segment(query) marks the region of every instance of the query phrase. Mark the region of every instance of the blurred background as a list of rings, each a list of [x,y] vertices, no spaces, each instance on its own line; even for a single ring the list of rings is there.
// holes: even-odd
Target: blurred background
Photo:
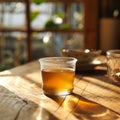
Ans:
[[[51,56],[61,56],[61,51],[63,48],[76,49],[101,49],[104,55],[108,49],[120,49],[120,0],[68,0],[10,0],[0,0],[0,71],[8,69],[31,61],[36,60],[42,57]]]

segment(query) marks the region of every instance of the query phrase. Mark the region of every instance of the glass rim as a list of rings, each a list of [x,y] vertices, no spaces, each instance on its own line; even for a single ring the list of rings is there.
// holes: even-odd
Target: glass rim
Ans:
[[[43,61],[44,62],[49,62],[54,60],[57,60],[58,62],[62,61],[60,62],[67,60],[69,60],[66,62],[74,62],[72,61],[77,62],[77,58],[71,57],[43,57],[45,58],[41,58],[40,57],[39,62]],[[55,61],[55,62],[56,62],[57,61]]]
[[[108,56],[113,55],[111,56],[120,57],[120,49],[112,49],[114,50],[108,50],[106,53]]]

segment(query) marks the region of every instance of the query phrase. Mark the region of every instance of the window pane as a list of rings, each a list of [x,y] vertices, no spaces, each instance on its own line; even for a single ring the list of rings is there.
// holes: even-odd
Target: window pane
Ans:
[[[33,55],[33,59],[37,59],[41,57],[50,56],[61,56],[61,50],[64,49],[79,49],[84,47],[84,39],[83,35],[78,33],[74,34],[66,34],[54,33],[56,34],[49,32],[44,32],[46,33],[42,33],[40,34],[34,33],[32,39],[32,47]]]
[[[14,67],[18,65],[22,64],[26,62],[26,35],[22,33],[18,32],[13,32],[9,33],[4,33],[6,34],[0,33],[0,70],[3,70]]]

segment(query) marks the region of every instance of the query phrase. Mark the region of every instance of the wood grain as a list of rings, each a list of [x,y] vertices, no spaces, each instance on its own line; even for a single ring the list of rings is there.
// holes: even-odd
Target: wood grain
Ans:
[[[73,93],[67,96],[47,96],[43,94],[42,86],[42,82],[39,63],[40,62],[36,61],[17,67],[16,68],[0,72],[0,120],[85,120],[83,119],[92,120],[102,120],[100,119],[107,120],[119,120],[120,118],[120,88],[117,84],[112,82],[107,78],[106,74],[99,74],[83,73],[76,74],[76,77],[74,83],[74,89]],[[103,70],[106,70],[104,66]]]

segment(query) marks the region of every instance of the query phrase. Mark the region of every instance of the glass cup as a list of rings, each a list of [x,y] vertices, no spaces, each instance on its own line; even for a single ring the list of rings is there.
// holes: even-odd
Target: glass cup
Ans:
[[[109,50],[106,52],[107,56],[107,66],[108,70],[107,68],[108,77],[112,80],[118,83],[120,83],[120,49],[115,49],[117,50]]]
[[[72,57],[45,57],[47,58],[43,58],[39,59],[41,72],[43,83],[43,88],[44,94],[49,95],[66,95],[71,93],[73,89],[73,85],[75,74],[76,65],[77,59]]]

